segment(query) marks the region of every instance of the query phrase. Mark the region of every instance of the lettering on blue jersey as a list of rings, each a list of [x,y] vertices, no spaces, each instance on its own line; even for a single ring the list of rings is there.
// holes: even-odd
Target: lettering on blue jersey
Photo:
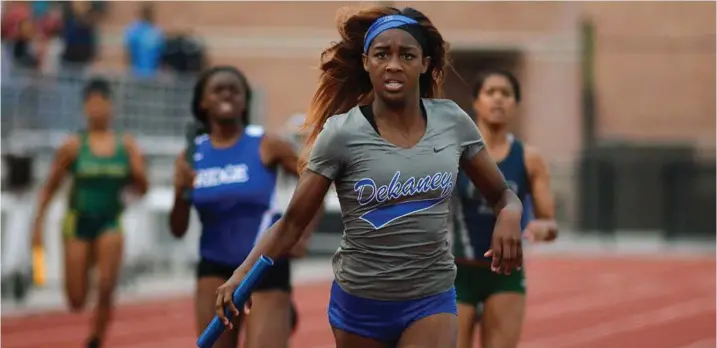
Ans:
[[[383,203],[390,200],[394,200],[440,190],[440,197],[431,199],[414,200],[401,202],[387,206],[378,207],[367,212],[359,218],[371,224],[375,229],[379,229],[398,219],[420,211],[428,209],[442,202],[450,196],[453,188],[453,174],[448,172],[438,173],[419,178],[411,177],[402,182],[400,178],[401,172],[397,171],[388,185],[377,185],[372,178],[364,178],[356,182],[353,189],[357,194],[357,199],[360,205],[366,205],[372,203]]]
[[[194,141],[196,145],[202,144],[204,142],[209,140],[209,135],[207,134],[202,134],[195,137]]]
[[[227,165],[223,167],[211,167],[197,170],[194,182],[194,189],[213,187],[225,184],[243,183],[249,181],[248,168],[246,164],[234,164],[230,165]]]

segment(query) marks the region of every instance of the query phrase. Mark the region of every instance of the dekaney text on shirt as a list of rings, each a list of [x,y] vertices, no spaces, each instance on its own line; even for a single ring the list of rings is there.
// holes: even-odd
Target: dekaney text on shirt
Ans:
[[[377,185],[372,178],[362,178],[355,183],[354,190],[357,194],[357,202],[363,206],[373,203],[380,205],[363,214],[360,218],[372,225],[375,229],[379,229],[396,220],[427,209],[437,205],[450,197],[453,187],[453,173],[447,172],[441,172],[416,178],[411,176],[401,182],[401,171],[396,171],[388,185]],[[425,194],[433,191],[441,191],[438,198],[427,198],[411,200],[410,197]],[[396,200],[402,198],[409,198],[409,200],[387,205],[380,204],[392,200]]]

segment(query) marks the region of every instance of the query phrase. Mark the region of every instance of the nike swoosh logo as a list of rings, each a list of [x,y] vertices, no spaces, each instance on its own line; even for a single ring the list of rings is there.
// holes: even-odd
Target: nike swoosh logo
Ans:
[[[441,152],[443,150],[451,146],[451,144],[447,144],[449,145],[444,145],[440,146],[434,145],[433,149],[435,153]]]

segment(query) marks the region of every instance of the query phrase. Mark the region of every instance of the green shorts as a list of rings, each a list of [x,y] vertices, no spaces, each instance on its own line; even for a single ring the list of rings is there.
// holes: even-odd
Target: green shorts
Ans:
[[[455,286],[457,297],[457,302],[475,306],[483,302],[492,295],[499,293],[515,293],[526,294],[524,269],[513,272],[509,275],[498,274],[494,272],[488,267],[461,264],[457,264],[457,274],[455,282]]]
[[[108,232],[121,232],[121,215],[117,214],[106,216],[91,216],[80,214],[74,211],[69,211],[64,218],[63,227],[63,233],[66,237],[89,241],[93,241],[101,235]]]

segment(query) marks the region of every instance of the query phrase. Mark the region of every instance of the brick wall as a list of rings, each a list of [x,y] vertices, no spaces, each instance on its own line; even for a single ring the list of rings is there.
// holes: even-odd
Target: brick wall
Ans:
[[[572,158],[580,144],[580,60],[578,23],[583,15],[592,18],[596,26],[596,78],[600,137],[607,138],[670,141],[696,141],[709,149],[715,146],[715,3],[595,2],[544,3],[540,2],[478,2],[424,3],[396,2],[396,6],[412,5],[426,13],[457,50],[510,49],[522,52],[520,69],[525,91],[521,129],[525,137],[556,160]],[[305,110],[315,86],[319,53],[336,37],[335,28],[337,9],[347,5],[360,8],[361,3],[298,2],[294,3],[262,2],[157,2],[159,24],[168,30],[189,29],[206,37],[213,63],[234,63],[246,72],[255,87],[264,93],[266,100],[264,121],[269,128],[278,130],[289,115]],[[131,2],[114,2],[102,30],[106,38],[100,65],[121,67],[121,49],[119,37],[122,27],[132,19],[138,4]]]

